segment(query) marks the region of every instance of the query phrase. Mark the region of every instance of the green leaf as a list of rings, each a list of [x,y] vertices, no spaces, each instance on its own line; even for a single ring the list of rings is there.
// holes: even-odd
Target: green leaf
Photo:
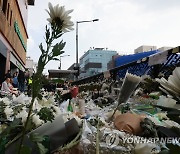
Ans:
[[[60,52],[59,48],[58,43],[53,47],[52,52],[53,52],[53,56],[57,56],[60,55],[61,50]]]
[[[169,148],[170,152],[170,154],[179,154],[180,148],[178,145],[168,144],[166,144],[167,148]]]
[[[34,142],[42,142],[44,139],[45,138],[37,133],[31,133],[30,136],[30,140]]]
[[[45,51],[43,48],[42,43],[40,43],[39,47],[42,53],[46,52]]]
[[[38,97],[41,101],[43,97],[43,95],[39,93],[38,96]]]
[[[32,153],[32,149],[29,147],[25,145],[22,145],[20,152],[20,154],[31,154]]]
[[[54,116],[51,110],[52,109],[46,108],[48,107],[45,107],[41,108],[41,109],[38,113],[39,116],[41,120],[44,120],[45,122],[49,121],[53,122],[51,121],[54,120]]]
[[[21,124],[21,119],[17,118],[18,119],[14,119],[10,124],[10,127],[16,127],[16,126]]]
[[[50,36],[50,31],[47,27],[47,24],[46,27],[46,33],[45,31],[46,39],[47,44]]]
[[[7,141],[6,137],[0,137],[0,154],[3,153],[5,153],[5,145],[7,142]]]
[[[39,151],[40,154],[46,154],[48,151],[49,150],[42,145],[44,144],[38,143],[37,144]]]
[[[52,60],[53,59],[52,56],[48,55],[48,61]]]
[[[59,56],[61,54],[65,52],[63,51],[61,51],[64,47],[66,43],[64,41],[64,44],[62,40],[60,43],[56,43],[53,47],[52,51],[53,53],[53,57]]]
[[[26,130],[27,132],[32,130],[34,125],[34,123],[32,121],[32,117],[30,117],[29,121],[28,121]]]
[[[56,58],[51,59],[53,60],[60,61],[58,60],[60,59]]]

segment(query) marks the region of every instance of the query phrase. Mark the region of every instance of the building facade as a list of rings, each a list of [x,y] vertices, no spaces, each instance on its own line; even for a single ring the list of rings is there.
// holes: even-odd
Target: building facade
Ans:
[[[160,51],[164,51],[174,48],[172,47],[162,47],[157,49]]]
[[[2,82],[4,78],[4,74],[9,70],[15,70],[19,69],[24,70],[25,68],[26,59],[27,41],[28,37],[27,30],[27,23],[28,5],[34,5],[34,0],[0,0],[0,83]]]
[[[122,55],[117,54],[117,55],[112,56],[111,60],[107,63],[107,70],[108,70],[112,69],[116,67],[115,64],[115,59],[121,56],[124,56]]]
[[[134,50],[134,53],[138,53],[150,51],[157,50],[157,48],[158,47],[154,46],[143,45]]]
[[[107,70],[107,66],[108,62],[113,58],[111,57],[117,54],[117,51],[108,50],[103,48],[95,48],[87,51],[80,59],[80,78],[83,78],[97,74],[101,72],[103,72]]]
[[[26,57],[26,68],[30,76],[32,76],[35,72],[36,74],[37,68],[37,63],[33,61],[34,60],[29,57]]]

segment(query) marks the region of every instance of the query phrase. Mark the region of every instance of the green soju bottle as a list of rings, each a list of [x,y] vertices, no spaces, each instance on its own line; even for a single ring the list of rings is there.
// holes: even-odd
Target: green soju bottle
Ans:
[[[73,112],[73,108],[70,100],[68,106],[67,110],[71,112]]]

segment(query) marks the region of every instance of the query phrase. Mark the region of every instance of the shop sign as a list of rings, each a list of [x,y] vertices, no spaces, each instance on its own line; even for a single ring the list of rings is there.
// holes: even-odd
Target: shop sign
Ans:
[[[17,34],[20,40],[22,45],[26,52],[27,48],[23,38],[18,25],[17,21],[14,22],[14,27],[15,31]]]

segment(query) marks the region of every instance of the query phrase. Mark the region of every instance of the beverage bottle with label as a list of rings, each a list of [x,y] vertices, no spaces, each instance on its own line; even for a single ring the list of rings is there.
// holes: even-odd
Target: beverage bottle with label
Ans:
[[[70,112],[73,112],[73,108],[70,100],[69,102],[67,110]]]

